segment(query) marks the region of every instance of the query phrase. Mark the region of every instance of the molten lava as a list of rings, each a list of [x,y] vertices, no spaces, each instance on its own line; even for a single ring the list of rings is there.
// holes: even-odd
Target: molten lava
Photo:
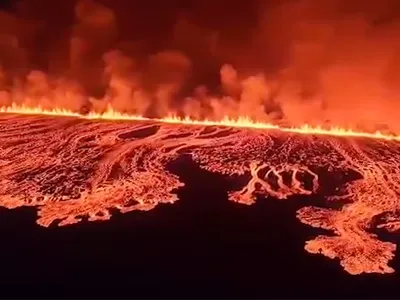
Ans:
[[[378,131],[371,133],[351,130],[338,127],[325,128],[306,125],[299,127],[282,127],[269,123],[265,123],[254,121],[247,117],[242,117],[237,119],[233,119],[228,117],[218,121],[206,120],[197,120],[189,118],[180,118],[175,116],[171,116],[160,119],[152,119],[137,115],[133,115],[117,112],[110,107],[105,112],[101,113],[90,112],[85,115],[63,109],[44,109],[40,107],[29,107],[22,105],[14,105],[8,106],[0,107],[0,113],[39,115],[73,117],[90,119],[95,120],[108,120],[131,121],[153,121],[165,123],[189,125],[210,126],[216,126],[261,129],[273,129],[288,132],[303,134],[313,134],[322,135],[341,136],[360,137],[390,140],[400,140],[400,136],[387,134],[384,134]]]
[[[325,208],[310,206],[300,209],[296,215],[302,223],[332,231],[333,235],[321,235],[307,242],[305,248],[309,253],[319,253],[331,258],[337,258],[345,270],[351,274],[370,273],[390,273],[394,271],[388,264],[393,257],[397,245],[379,240],[370,231],[376,220],[381,220],[376,226],[393,232],[400,230],[400,148],[399,137],[377,133],[373,134],[336,129],[325,130],[320,128],[282,128],[272,125],[253,122],[247,119],[225,120],[218,122],[171,118],[152,120],[138,116],[131,116],[109,111],[103,114],[82,115],[62,110],[31,109],[15,106],[1,109],[0,124],[0,205],[9,208],[24,206],[38,207],[38,224],[48,226],[57,221],[59,226],[80,222],[86,216],[90,221],[110,219],[110,209],[117,208],[122,212],[153,209],[158,203],[172,203],[177,200],[176,189],[184,185],[177,176],[168,171],[168,164],[184,154],[189,155],[205,170],[230,176],[246,174],[248,182],[240,188],[228,193],[229,200],[250,205],[260,196],[284,199],[296,195],[318,195],[325,198],[329,206],[335,202],[340,208]],[[108,119],[108,122],[100,122],[95,119]]]

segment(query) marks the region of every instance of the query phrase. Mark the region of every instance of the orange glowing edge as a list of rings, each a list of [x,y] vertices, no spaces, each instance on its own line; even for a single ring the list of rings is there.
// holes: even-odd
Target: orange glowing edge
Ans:
[[[385,134],[379,131],[372,133],[351,130],[338,127],[323,128],[319,126],[304,125],[299,127],[283,127],[273,124],[254,121],[247,117],[240,117],[236,119],[226,117],[218,121],[206,120],[196,120],[188,117],[182,118],[175,116],[170,116],[162,118],[149,118],[138,115],[134,115],[118,112],[109,106],[106,111],[102,113],[90,112],[86,115],[60,108],[50,109],[45,109],[39,106],[35,107],[30,107],[23,105],[14,104],[7,106],[0,107],[0,113],[16,114],[35,115],[60,116],[80,118],[94,120],[110,120],[133,121],[151,121],[172,124],[194,125],[203,126],[217,126],[232,127],[256,129],[275,130],[300,134],[340,136],[347,137],[359,137],[397,141],[400,141],[400,135]]]

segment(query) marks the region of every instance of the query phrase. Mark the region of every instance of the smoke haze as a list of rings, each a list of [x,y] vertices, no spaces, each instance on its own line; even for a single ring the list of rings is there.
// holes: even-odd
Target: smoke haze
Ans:
[[[320,125],[326,124],[371,130],[388,130],[400,133],[400,122],[396,116],[400,106],[400,6],[397,0],[353,1],[336,0],[236,1],[228,4],[223,0],[149,1],[82,0],[78,1],[27,0],[16,2],[0,14],[0,106],[17,103],[48,108],[58,107],[84,112],[91,110],[101,112],[111,105],[115,110],[154,117],[161,117],[172,113],[197,118],[213,118],[247,116],[256,120],[297,125],[305,124]]]

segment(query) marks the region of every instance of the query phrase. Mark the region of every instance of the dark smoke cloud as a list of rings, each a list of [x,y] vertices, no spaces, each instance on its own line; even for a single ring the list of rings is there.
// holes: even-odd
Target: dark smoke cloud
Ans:
[[[17,2],[11,9],[0,13],[0,66],[1,104],[7,105],[13,102],[50,107],[59,107],[83,111],[88,110],[103,111],[110,106],[119,111],[154,116],[164,116],[171,113],[199,118],[214,118],[246,116],[263,121],[283,122],[292,125],[307,123],[315,125],[328,124],[373,130],[382,128],[400,132],[400,124],[397,120],[397,111],[400,106],[400,5],[397,0],[366,1],[356,0],[350,1],[338,0],[236,1],[227,5],[225,1],[188,0],[184,1],[138,1],[82,0],[78,1],[26,0]]]

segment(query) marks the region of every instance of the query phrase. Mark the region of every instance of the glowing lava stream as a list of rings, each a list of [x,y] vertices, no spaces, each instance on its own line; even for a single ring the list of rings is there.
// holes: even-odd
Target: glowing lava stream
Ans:
[[[325,129],[319,126],[315,127],[307,125],[299,127],[282,127],[273,124],[254,121],[247,117],[241,117],[234,119],[227,117],[219,121],[206,120],[196,120],[188,117],[184,118],[173,116],[157,119],[148,118],[138,115],[132,115],[115,111],[110,107],[103,113],[90,112],[85,115],[64,109],[46,109],[39,107],[29,107],[22,105],[13,104],[9,106],[0,107],[0,113],[35,115],[62,116],[98,120],[110,120],[133,121],[149,121],[173,124],[208,126],[217,126],[276,130],[294,133],[352,137],[361,137],[396,141],[400,141],[400,136],[396,135],[385,134],[378,131],[371,133],[336,127]]]
[[[49,110],[14,105],[0,110],[0,154],[0,206],[10,209],[24,206],[37,207],[37,224],[46,227],[53,225],[64,226],[84,221],[104,221],[110,219],[115,209],[123,213],[150,210],[161,204],[173,203],[179,200],[178,191],[186,182],[169,168],[184,154],[205,171],[229,177],[244,176],[243,181],[226,191],[227,200],[250,206],[261,198],[284,199],[292,197],[316,195],[326,200],[324,207],[310,205],[297,210],[297,219],[306,225],[327,230],[331,234],[321,234],[307,241],[304,248],[308,253],[319,254],[339,260],[342,267],[350,274],[373,273],[392,273],[395,269],[389,264],[395,254],[396,244],[381,240],[371,231],[377,228],[391,232],[400,232],[400,142],[400,137],[335,129],[327,130],[309,127],[283,128],[274,125],[253,122],[248,119],[224,120],[218,122],[173,118],[155,120],[118,113],[110,109],[105,113],[84,115],[64,110]],[[231,129],[222,126],[262,129],[256,130]],[[94,120],[124,120],[129,122],[98,122]],[[315,135],[312,139],[298,133]],[[57,116],[73,117],[73,122],[68,118],[58,118]],[[351,138],[353,136],[366,137],[371,139]],[[206,129],[206,125],[218,125]]]

